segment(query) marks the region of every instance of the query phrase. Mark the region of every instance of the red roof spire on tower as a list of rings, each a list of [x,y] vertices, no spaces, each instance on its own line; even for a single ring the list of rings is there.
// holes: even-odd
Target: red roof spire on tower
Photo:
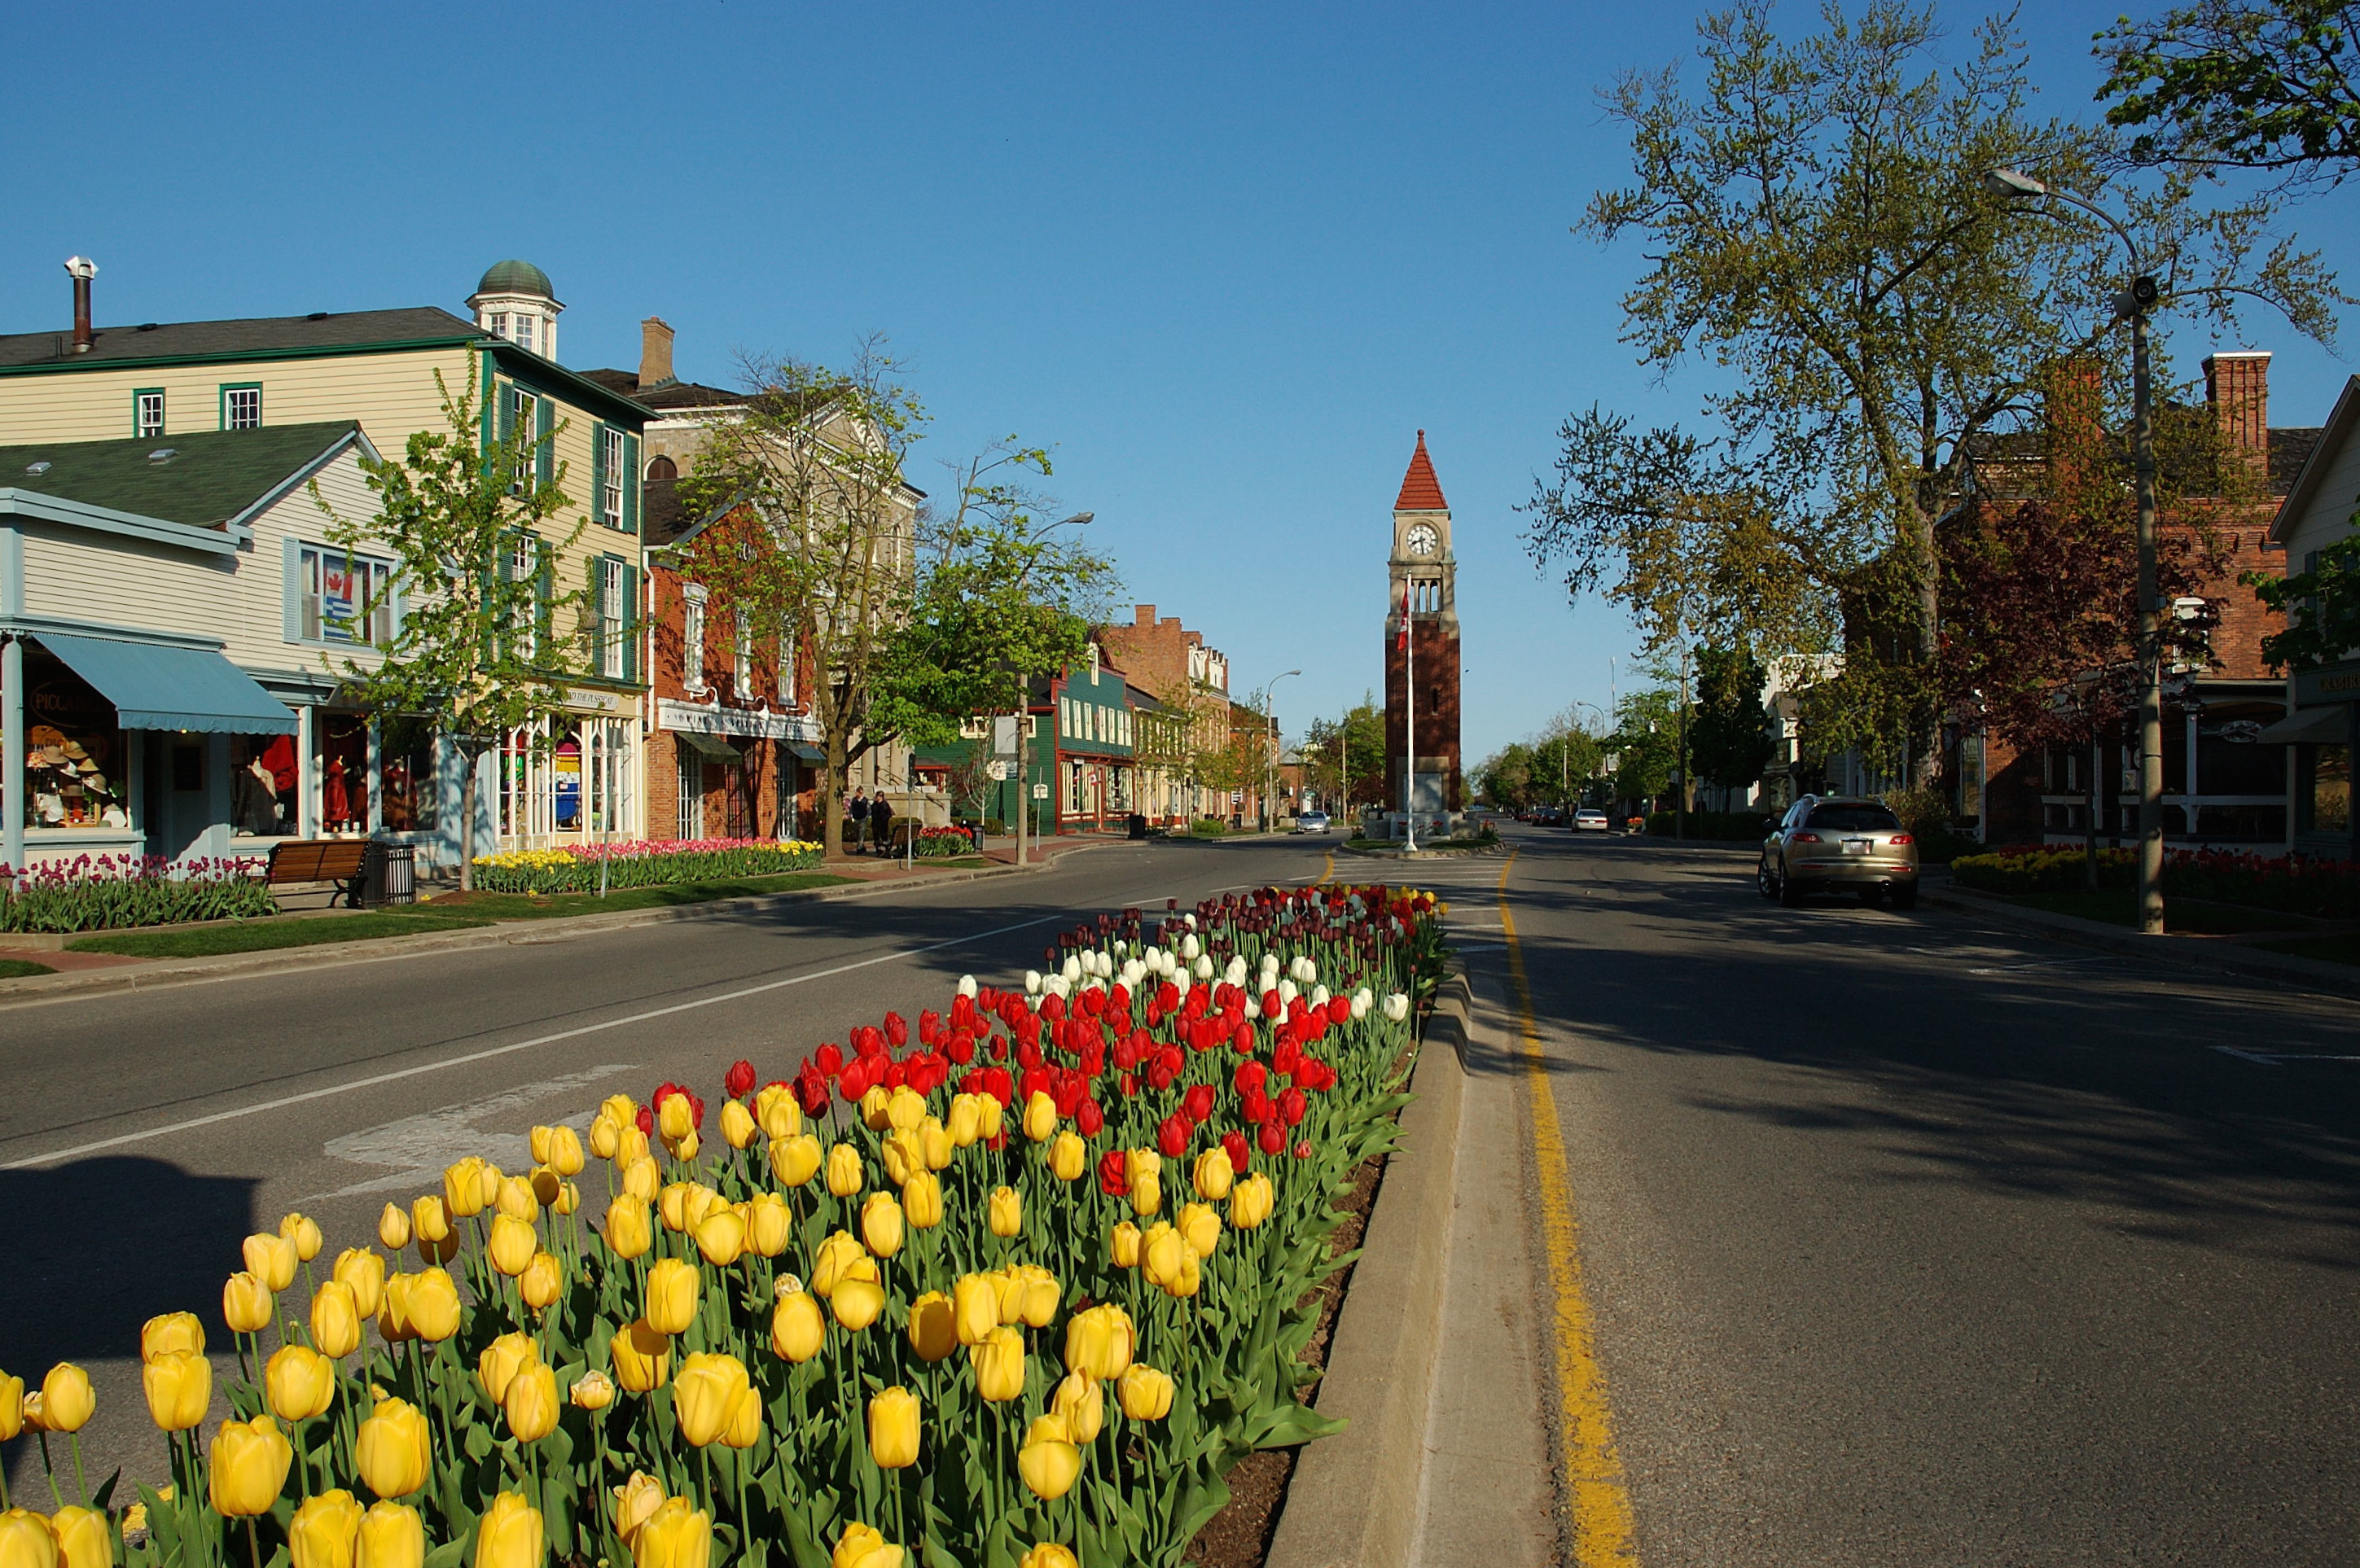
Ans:
[[[1448,506],[1430,460],[1421,428],[1395,506],[1395,510],[1448,510]]]

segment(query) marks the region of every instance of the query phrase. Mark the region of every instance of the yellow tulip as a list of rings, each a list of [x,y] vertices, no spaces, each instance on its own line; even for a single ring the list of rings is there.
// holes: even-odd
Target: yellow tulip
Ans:
[[[875,1085],[866,1091],[858,1104],[864,1125],[873,1131],[883,1132],[890,1127],[888,1108],[890,1102],[890,1093],[883,1085]]]
[[[1127,1269],[1137,1267],[1141,1259],[1142,1234],[1137,1225],[1129,1221],[1121,1221],[1112,1227],[1109,1236],[1109,1251],[1112,1260],[1117,1267]]]
[[[1051,1502],[1065,1496],[1078,1477],[1081,1460],[1079,1450],[1069,1439],[1063,1422],[1053,1415],[1033,1421],[1018,1456],[1018,1468],[1026,1486],[1037,1496]]]
[[[815,1136],[805,1133],[782,1138],[773,1138],[770,1146],[770,1159],[774,1176],[788,1188],[799,1188],[809,1182],[817,1172],[822,1162],[821,1146]]]
[[[1188,1246],[1201,1260],[1209,1258],[1217,1247],[1221,1233],[1221,1221],[1217,1211],[1206,1203],[1190,1203],[1182,1208],[1177,1217],[1177,1228]]]
[[[1160,1177],[1162,1160],[1161,1155],[1152,1149],[1137,1148],[1125,1151],[1125,1180],[1127,1184],[1134,1184],[1148,1176]]]
[[[650,1268],[646,1283],[644,1320],[660,1332],[669,1334],[681,1334],[694,1321],[702,1295],[701,1275],[695,1267],[677,1258],[661,1258]]]
[[[847,1525],[830,1558],[830,1568],[901,1568],[905,1554],[901,1547],[886,1543],[880,1532],[865,1524],[855,1522]]]
[[[536,1312],[544,1311],[558,1300],[563,1289],[563,1270],[555,1257],[544,1250],[536,1253],[518,1279],[520,1297],[528,1307]]]
[[[519,1494],[504,1492],[497,1495],[478,1520],[473,1568],[540,1568],[547,1554],[542,1516]]]
[[[869,1399],[868,1409],[868,1436],[871,1458],[880,1469],[905,1469],[916,1464],[921,1442],[922,1405],[918,1398],[900,1386],[886,1388]]]
[[[759,1388],[750,1388],[735,1401],[720,1439],[725,1446],[740,1451],[750,1449],[758,1441],[763,1429],[763,1408]]]
[[[652,1163],[649,1138],[634,1123],[623,1126],[617,1132],[617,1149],[613,1160],[617,1168],[626,1171],[643,1162]]]
[[[570,1216],[579,1209],[581,1203],[581,1189],[577,1182],[569,1180],[562,1182],[556,1194],[551,1201],[551,1206],[554,1213],[562,1216]]]
[[[1054,1101],[1047,1092],[1036,1089],[1027,1101],[1022,1116],[1022,1129],[1026,1137],[1034,1143],[1045,1142],[1056,1130],[1058,1118]]]
[[[829,1298],[851,1264],[866,1256],[860,1242],[847,1232],[837,1230],[825,1238],[814,1255],[811,1285],[812,1293],[824,1299]]]
[[[705,1511],[694,1508],[685,1498],[672,1497],[667,1499],[640,1525],[631,1541],[634,1568],[708,1568],[711,1548],[711,1517]]]
[[[320,1227],[313,1220],[298,1213],[291,1213],[282,1217],[279,1229],[279,1236],[294,1245],[299,1261],[309,1262],[316,1258],[323,1244],[323,1237]]]
[[[431,1265],[440,1265],[455,1256],[460,1245],[450,1209],[442,1195],[427,1194],[414,1200],[411,1206],[412,1237],[421,1259]]]
[[[521,1273],[539,1247],[538,1236],[532,1225],[508,1213],[500,1213],[491,1222],[486,1250],[494,1269],[503,1275],[512,1279]]]
[[[914,1129],[926,1116],[926,1103],[923,1096],[905,1085],[889,1091],[886,1109],[888,1121],[896,1130],[908,1131]]]
[[[350,1492],[338,1489],[319,1493],[305,1500],[296,1510],[287,1530],[292,1568],[353,1568],[364,1510]]]
[[[694,1105],[684,1094],[673,1094],[666,1099],[657,1114],[657,1133],[666,1143],[677,1143],[694,1135],[695,1127]]]
[[[13,1441],[24,1429],[26,1399],[22,1378],[0,1372],[0,1442]]]
[[[1206,1151],[1196,1160],[1192,1171],[1193,1185],[1198,1196],[1208,1203],[1218,1203],[1229,1196],[1233,1186],[1235,1169],[1225,1149],[1216,1148]]]
[[[258,1232],[246,1237],[241,1248],[246,1271],[253,1273],[274,1291],[285,1290],[292,1282],[300,1258],[295,1242],[273,1233]]]
[[[1103,1303],[1074,1314],[1068,1321],[1064,1360],[1069,1370],[1085,1372],[1102,1382],[1118,1377],[1131,1367],[1136,1345],[1135,1330],[1126,1312],[1112,1303]]]
[[[1072,1442],[1086,1446],[1096,1440],[1103,1425],[1104,1401],[1101,1384],[1087,1371],[1072,1371],[1057,1386],[1053,1395],[1052,1410],[1064,1423]]]
[[[1273,1189],[1267,1176],[1260,1172],[1254,1172],[1238,1181],[1231,1192],[1229,1223],[1234,1227],[1244,1231],[1257,1228],[1270,1217],[1274,1198]]]
[[[931,1229],[940,1225],[945,1217],[944,1198],[939,1180],[932,1171],[922,1171],[912,1178],[902,1192],[903,1213],[909,1225],[918,1229]]]
[[[270,1409],[283,1421],[298,1422],[322,1415],[333,1399],[336,1384],[334,1365],[326,1356],[301,1345],[288,1345],[276,1351],[265,1367],[265,1389]]]
[[[1046,1269],[1035,1265],[1016,1265],[1011,1269],[1013,1286],[1003,1310],[1004,1315],[1011,1312],[1015,1320],[1036,1329],[1045,1327],[1054,1315],[1061,1294],[1057,1280]]]
[[[362,1519],[356,1541],[355,1568],[421,1568],[426,1550],[422,1519],[414,1508],[394,1501],[380,1501],[370,1508]]]
[[[202,1355],[205,1348],[205,1335],[200,1320],[192,1312],[180,1312],[152,1317],[143,1326],[141,1334],[141,1356],[144,1361],[169,1352],[185,1352]]]
[[[1026,1356],[1022,1337],[1012,1328],[996,1327],[989,1339],[970,1346],[970,1356],[980,1397],[987,1401],[1002,1402],[1018,1398],[1024,1391]]]
[[[771,1330],[771,1344],[775,1352],[789,1362],[799,1365],[812,1360],[825,1344],[825,1322],[816,1298],[799,1290],[780,1297],[774,1308]]]
[[[224,1285],[223,1302],[224,1320],[236,1333],[257,1333],[270,1324],[275,1314],[275,1296],[268,1285],[252,1272],[242,1271],[230,1276]]]
[[[419,1489],[429,1477],[431,1464],[430,1432],[425,1415],[416,1407],[397,1398],[378,1399],[370,1415],[358,1423],[355,1439],[354,1464],[362,1479],[379,1498],[398,1498]]]
[[[531,1443],[548,1435],[557,1423],[560,1409],[554,1369],[538,1362],[520,1369],[509,1382],[500,1403],[510,1432],[521,1442]]]
[[[960,1277],[954,1284],[953,1296],[956,1334],[960,1343],[973,1347],[988,1342],[1000,1326],[998,1291],[989,1276],[974,1274]]]
[[[498,1214],[532,1225],[540,1218],[541,1202],[529,1177],[507,1176],[500,1182],[495,1203]]]
[[[610,1203],[604,1219],[603,1236],[608,1247],[617,1258],[627,1261],[638,1258],[649,1251],[652,1245],[652,1226],[647,1202],[633,1194],[626,1192],[617,1195]]]
[[[0,1568],[58,1568],[60,1562],[57,1537],[49,1519],[25,1508],[12,1508],[0,1516]]]
[[[923,1153],[914,1134],[896,1131],[888,1135],[882,1142],[881,1152],[888,1180],[896,1186],[905,1183],[914,1175],[924,1169]]]
[[[695,1184],[683,1181],[669,1183],[663,1187],[658,1197],[657,1209],[665,1227],[676,1234],[687,1232],[693,1223],[689,1215],[689,1199]]]
[[[567,1184],[554,1169],[543,1164],[535,1166],[529,1178],[531,1194],[537,1204],[552,1208],[557,1205]]]
[[[282,1493],[293,1456],[292,1446],[268,1413],[247,1421],[224,1421],[210,1446],[209,1499],[214,1511],[225,1518],[248,1518],[269,1512]]]
[[[579,1174],[586,1163],[583,1145],[579,1136],[571,1127],[560,1126],[552,1128],[548,1157],[540,1161],[553,1170],[563,1178],[570,1179]]]
[[[910,1304],[906,1334],[913,1352],[923,1360],[932,1364],[947,1358],[958,1346],[955,1310],[949,1298],[940,1291],[924,1291]]]
[[[644,1394],[662,1387],[669,1375],[672,1339],[640,1319],[616,1332],[610,1342],[610,1356],[617,1382],[624,1390]]]
[[[826,1183],[831,1193],[840,1199],[857,1195],[865,1185],[865,1176],[858,1149],[849,1142],[839,1142],[828,1150],[825,1163]]]
[[[656,1202],[661,1182],[661,1170],[653,1160],[644,1154],[622,1166],[622,1190],[644,1204],[651,1204]]]
[[[595,1413],[604,1410],[612,1403],[617,1391],[616,1383],[603,1371],[594,1368],[587,1371],[571,1385],[568,1391],[569,1402],[574,1407]]]
[[[725,1268],[736,1262],[745,1250],[748,1228],[744,1218],[735,1209],[724,1208],[713,1212],[698,1225],[693,1236],[699,1252],[707,1263]]]
[[[149,1358],[142,1365],[143,1388],[153,1421],[161,1430],[169,1432],[190,1430],[199,1425],[211,1407],[211,1366],[203,1354],[183,1350],[168,1350]]]
[[[1074,1552],[1064,1545],[1056,1542],[1039,1542],[1026,1552],[1019,1561],[1016,1568],[1079,1568]]]
[[[619,1127],[617,1123],[605,1114],[603,1110],[592,1122],[588,1137],[588,1147],[591,1153],[601,1160],[613,1160],[617,1149]]]
[[[994,1094],[985,1094],[976,1097],[979,1115],[978,1136],[982,1140],[989,1142],[1000,1137],[1004,1119],[1004,1108],[1000,1100]]]
[[[1022,1204],[1021,1196],[1012,1187],[1000,1186],[989,1194],[987,1210],[988,1225],[992,1235],[1003,1238],[1011,1238],[1021,1234],[1022,1227]]]
[[[926,1170],[939,1171],[948,1168],[956,1153],[956,1146],[949,1133],[938,1118],[929,1115],[916,1127],[915,1135]]]
[[[801,1132],[803,1120],[801,1109],[788,1085],[773,1083],[758,1092],[755,1102],[755,1118],[764,1133],[774,1141],[793,1138]]]
[[[21,1418],[24,1430],[40,1432],[48,1430],[41,1414],[42,1394],[37,1389],[24,1397],[21,1406]]]
[[[1160,1212],[1162,1202],[1160,1177],[1157,1172],[1148,1171],[1134,1179],[1130,1185],[1129,1195],[1134,1213],[1142,1216],[1153,1215]]]
[[[363,1320],[376,1316],[380,1307],[387,1270],[385,1259],[366,1248],[346,1248],[338,1255],[332,1270],[333,1279],[347,1287],[353,1294],[355,1312]]]
[[[862,1236],[870,1251],[880,1258],[890,1258],[898,1253],[903,1242],[903,1214],[900,1204],[888,1193],[880,1192],[870,1195],[864,1204],[860,1217]]]
[[[980,1137],[982,1112],[978,1096],[969,1094],[962,1094],[953,1097],[946,1124],[946,1130],[956,1147],[963,1149],[972,1146]]]
[[[436,1266],[410,1276],[405,1313],[410,1326],[417,1337],[429,1343],[439,1343],[457,1334],[461,1321],[461,1302],[455,1284],[447,1271]]]
[[[1175,1392],[1174,1381],[1168,1375],[1142,1364],[1134,1364],[1117,1379],[1118,1399],[1126,1415],[1136,1421],[1160,1421],[1169,1413]]]
[[[725,1141],[732,1149],[742,1150],[751,1146],[761,1130],[751,1112],[739,1101],[732,1099],[725,1103],[720,1115],[720,1128]]]
[[[537,1167],[548,1164],[552,1129],[549,1126],[538,1125],[530,1127],[528,1135],[528,1148],[531,1160]]]
[[[714,1353],[696,1353],[685,1357],[672,1383],[673,1412],[681,1437],[693,1446],[702,1448],[719,1439],[727,1426],[738,1399],[751,1387],[746,1367],[734,1356]]]
[[[1059,1180],[1070,1182],[1081,1177],[1088,1167],[1088,1154],[1087,1143],[1075,1132],[1068,1130],[1058,1134],[1051,1145],[1049,1158],[1051,1172]]]
[[[1177,1299],[1196,1295],[1200,1282],[1198,1257],[1185,1236],[1170,1224],[1158,1224],[1142,1238],[1142,1272],[1146,1281]]]
[[[863,1330],[876,1320],[885,1304],[885,1294],[881,1285],[874,1279],[848,1276],[839,1281],[830,1299],[831,1313],[840,1326],[854,1332]]]
[[[79,1432],[94,1412],[94,1394],[86,1372],[75,1363],[58,1363],[45,1376],[40,1392],[43,1425],[46,1430],[68,1434]]]
[[[512,1379],[520,1372],[541,1360],[537,1342],[520,1332],[510,1332],[496,1337],[479,1355],[476,1370],[478,1386],[494,1405],[501,1402]]]
[[[411,1234],[411,1216],[406,1209],[388,1202],[381,1211],[377,1226],[377,1234],[380,1243],[389,1250],[397,1253],[409,1245]]]
[[[659,1509],[667,1497],[662,1484],[646,1474],[634,1469],[625,1486],[615,1489],[614,1522],[617,1534],[628,1545],[641,1526]]]
[[[311,1325],[312,1346],[322,1355],[335,1359],[352,1354],[361,1343],[364,1321],[352,1287],[333,1279],[317,1289],[311,1306]]]
[[[75,1506],[60,1508],[49,1521],[57,1542],[60,1568],[113,1568],[115,1530],[104,1510]]]
[[[483,1189],[483,1173],[489,1168],[480,1157],[467,1156],[447,1167],[443,1174],[443,1201],[450,1215],[457,1219],[469,1218],[481,1212],[497,1194],[497,1174],[491,1194],[486,1195]]]

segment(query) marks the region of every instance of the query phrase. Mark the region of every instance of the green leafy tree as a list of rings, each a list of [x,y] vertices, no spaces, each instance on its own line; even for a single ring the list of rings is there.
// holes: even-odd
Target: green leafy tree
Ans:
[[[2245,169],[2275,172],[2290,187],[2342,181],[2360,161],[2360,6],[2348,0],[2199,0],[2143,22],[2125,18],[2097,37],[2098,52],[2111,69],[2099,92],[2110,125],[2136,131],[2125,151],[2134,163]]]
[[[546,481],[538,479],[541,442],[554,442],[557,430],[538,433],[520,426],[486,446],[473,385],[454,396],[436,375],[445,428],[412,432],[400,459],[361,460],[366,481],[380,501],[376,517],[347,519],[329,506],[314,481],[309,492],[329,519],[330,542],[350,552],[390,553],[394,561],[386,590],[404,606],[389,637],[373,645],[381,661],[337,660],[335,670],[357,702],[383,721],[424,724],[456,749],[464,762],[461,827],[461,887],[474,887],[475,831],[483,761],[514,734],[547,746],[547,721],[563,714],[570,683],[587,675],[586,590],[557,590],[552,564],[582,537],[582,521],[563,532],[556,515],[569,506],[562,463]],[[377,600],[360,605],[353,620],[365,626]]]
[[[1678,730],[1681,702],[1677,688],[1657,687],[1622,694],[1616,705],[1617,729],[1605,744],[1615,757],[1614,782],[1617,799],[1651,801],[1671,788],[1678,769]]]
[[[1337,718],[1316,718],[1308,724],[1301,748],[1309,779],[1323,799],[1338,801],[1338,816],[1351,816],[1354,806],[1379,803],[1385,788],[1384,715],[1371,694],[1364,693],[1363,699]]]
[[[2317,560],[2303,572],[2279,578],[2251,572],[2245,579],[2264,604],[2287,617],[2287,627],[2262,639],[2261,651],[2275,668],[2311,666],[2342,660],[2360,648],[2360,513],[2353,518],[2354,532],[2317,551]]]
[[[1532,804],[1535,781],[1532,748],[1523,742],[1513,743],[1489,757],[1477,766],[1472,781],[1475,795],[1496,808],[1512,812],[1520,812]]]
[[[1696,659],[1696,703],[1688,737],[1692,769],[1705,782],[1733,789],[1758,780],[1775,752],[1775,733],[1762,700],[1767,673],[1744,649],[1706,648],[1699,649]]]

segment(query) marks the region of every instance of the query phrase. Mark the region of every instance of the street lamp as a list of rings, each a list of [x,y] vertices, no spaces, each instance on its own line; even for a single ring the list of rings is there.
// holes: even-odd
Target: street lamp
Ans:
[[[2138,881],[2141,931],[2155,935],[2164,931],[2162,795],[2163,791],[2161,654],[2151,379],[2149,359],[2149,313],[2159,299],[2159,288],[2145,269],[2142,249],[2125,226],[2100,207],[2010,168],[1993,168],[1983,178],[1985,191],[2012,202],[2054,199],[2097,217],[2124,243],[2130,256],[2132,280],[2114,299],[2115,320],[2128,320],[2132,332],[2134,397],[2133,437],[2136,508],[2139,739]]]
[[[1275,816],[1272,797],[1274,760],[1273,748],[1265,743],[1264,751],[1265,762],[1262,798],[1262,813],[1265,833],[1274,827]],[[1288,670],[1272,678],[1261,690],[1265,724],[1274,726],[1274,702],[1272,695],[1278,681],[1302,673],[1300,669]]]

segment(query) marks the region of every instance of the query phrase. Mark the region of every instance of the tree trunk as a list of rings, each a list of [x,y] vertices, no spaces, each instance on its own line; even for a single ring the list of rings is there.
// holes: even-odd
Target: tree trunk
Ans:
[[[460,887],[463,892],[473,891],[475,883],[475,811],[480,764],[484,752],[463,753],[464,763],[461,807],[461,850]]]
[[[1918,654],[1929,693],[1935,689],[1935,668],[1939,649],[1940,595],[1936,520],[1933,512],[1921,503],[1914,508],[1913,531],[1920,566],[1918,592]],[[1915,738],[1905,768],[1905,779],[1915,789],[1930,789],[1939,765],[1941,713],[1937,710],[1925,715],[1928,729]]]
[[[841,805],[847,766],[839,744],[830,741],[820,778],[821,841],[825,860],[840,858],[843,853],[843,818]]]

